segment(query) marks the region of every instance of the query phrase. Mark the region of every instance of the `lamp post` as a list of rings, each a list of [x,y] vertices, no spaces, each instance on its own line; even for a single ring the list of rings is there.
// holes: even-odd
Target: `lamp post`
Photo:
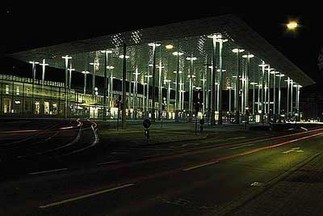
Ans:
[[[135,76],[134,86],[133,93],[134,98],[133,101],[134,117],[135,118],[137,118],[137,111],[138,101],[137,103],[138,99],[137,100],[138,96],[137,98],[138,94],[138,75],[140,75],[139,70],[138,72],[138,68],[137,66],[134,73],[133,73]]]
[[[125,105],[126,99],[126,75],[127,67],[126,63],[127,63],[126,59],[127,59],[130,57],[126,55],[127,51],[125,42],[124,44],[123,42],[123,54],[118,57],[122,59],[123,59],[122,80],[122,104],[123,102],[122,111],[122,128],[125,129],[126,127],[126,103]]]
[[[35,106],[34,108],[35,102],[34,103],[35,98],[35,92],[34,88],[36,76],[36,65],[40,63],[39,62],[33,61],[29,61],[29,62],[32,66],[32,92],[31,105],[32,103],[31,110],[33,116],[35,113]]]
[[[236,123],[239,124],[240,122],[240,97],[239,99],[240,91],[240,66],[241,68],[240,61],[240,53],[244,52],[244,49],[237,48],[232,50],[232,52],[236,54],[237,60],[237,64],[236,81],[236,85],[235,90],[236,88],[235,95],[235,102],[234,107],[236,115]]]
[[[279,72],[274,70],[275,71],[271,71],[271,74],[273,74],[273,120],[275,124],[277,118],[276,117],[277,113],[276,112],[276,74],[280,73]]]
[[[290,114],[291,118],[293,115],[293,111],[294,105],[293,107],[294,100],[293,102],[294,98],[293,100],[294,95],[293,97],[293,90],[294,82],[291,78],[290,83],[290,92],[291,90],[290,95]]]
[[[178,51],[174,52],[172,54],[177,57],[177,69],[175,73],[176,73],[176,81],[175,98],[175,122],[177,122],[179,121],[179,117],[178,114],[180,113],[178,113],[180,109],[179,98],[180,91],[179,88],[179,81],[180,65],[180,56],[184,54],[183,53]]]
[[[168,84],[167,87],[167,112],[169,116],[170,106],[170,95],[171,89],[170,84],[171,86],[171,81],[169,78],[168,80],[164,80],[164,82]]]
[[[64,117],[67,118],[68,114],[68,96],[67,94],[68,82],[69,84],[68,79],[68,72],[69,64],[69,60],[73,58],[72,57],[67,55],[61,57],[65,60],[65,88],[64,86],[65,92],[65,100],[64,113]]]
[[[86,92],[87,84],[87,80],[86,77],[87,79],[87,74],[91,73],[88,71],[82,71],[82,72],[84,75],[84,84],[83,93],[85,96]]]
[[[254,82],[249,83],[252,85],[253,89],[252,88],[253,92],[253,96],[252,99],[253,97],[252,102],[252,115],[255,116],[255,85],[258,85],[256,84],[258,83]]]
[[[92,81],[92,96],[95,96],[95,84],[96,78],[95,80],[96,72],[96,67],[100,64],[96,62],[90,62],[92,63],[88,63],[92,66],[93,66]]]
[[[148,111],[147,117],[149,117],[149,89],[150,85],[148,84],[150,84],[150,80],[152,77],[153,76],[149,74],[149,71],[147,76],[146,74],[145,76],[147,80],[147,88],[146,95],[147,93],[146,101],[146,105],[147,113]]]

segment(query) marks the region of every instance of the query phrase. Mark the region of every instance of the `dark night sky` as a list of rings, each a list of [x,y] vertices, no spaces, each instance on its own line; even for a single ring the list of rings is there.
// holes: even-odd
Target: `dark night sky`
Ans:
[[[102,1],[91,1],[86,4],[80,3],[68,3],[61,1],[45,1],[42,5],[32,1],[22,3],[13,0],[1,1],[1,15],[0,19],[1,31],[1,38],[0,55],[11,52],[74,40],[83,39],[108,33],[112,33],[144,27],[209,16],[215,16],[221,14],[232,13],[237,15],[275,47],[316,81],[321,82],[323,74],[319,73],[317,62],[318,55],[323,44],[323,17],[316,9],[312,11],[303,9],[303,4],[287,10],[278,5],[270,5],[265,7],[264,2],[257,6],[248,4],[232,6],[236,3],[223,3],[219,6],[209,6],[205,3],[201,4],[188,5],[178,7],[166,1],[154,2],[148,7],[141,2],[126,3],[122,1],[113,3],[106,1],[103,6]],[[302,25],[296,34],[286,33],[284,24],[290,18],[297,18]]]

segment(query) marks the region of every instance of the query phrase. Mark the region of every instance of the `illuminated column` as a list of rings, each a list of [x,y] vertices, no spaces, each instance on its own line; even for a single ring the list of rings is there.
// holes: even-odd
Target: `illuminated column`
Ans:
[[[171,86],[171,80],[164,80],[165,83],[167,83],[167,116],[169,114],[170,110],[170,97],[171,89],[170,84]]]
[[[229,94],[229,110],[228,110],[230,114],[232,110],[232,101],[231,103],[232,99],[231,100],[232,96],[231,94],[232,94],[231,90],[232,92],[232,87],[230,86],[228,87],[227,87]]]
[[[134,114],[134,118],[137,118],[137,114],[138,102],[138,75],[140,75],[139,71],[138,73],[138,68],[137,66],[134,73],[133,73],[135,76],[134,86],[133,93],[133,104]]]
[[[146,95],[147,93],[146,102],[146,106],[147,112],[149,113],[149,90],[150,84],[149,86],[150,82],[150,78],[152,78],[152,75],[149,75],[149,71],[148,70],[148,75],[145,75],[145,76],[147,80],[147,88]],[[147,116],[148,118],[149,114],[147,115]]]
[[[252,85],[252,95],[253,93],[252,100],[252,115],[255,116],[255,85],[258,85],[256,84],[258,83],[254,82],[249,83]]]
[[[236,83],[235,90],[236,88],[235,95],[235,107],[234,107],[236,115],[236,123],[239,124],[240,122],[240,96],[239,98],[240,92],[240,69],[241,71],[240,53],[244,52],[244,49],[243,49],[235,48],[237,49],[233,49],[232,52],[236,53],[237,59],[237,66],[236,79]]]
[[[257,106],[257,113],[259,113],[261,105],[261,99],[260,101],[261,97],[261,93],[262,95],[261,91],[262,85],[260,84],[256,85],[258,86],[258,90],[257,93],[258,91],[257,98],[258,98],[257,101],[258,101]]]
[[[261,85],[261,101],[260,105],[261,103],[260,109],[258,109],[258,111],[261,110],[261,122],[264,123],[264,115],[266,112],[266,107],[265,103],[266,95],[265,76],[265,70],[268,65],[263,61],[262,60],[262,64],[258,65],[261,67],[262,74]]]
[[[293,107],[294,100],[293,102],[294,98],[293,100],[294,95],[293,97],[293,91],[294,83],[292,79],[290,81],[290,91],[291,89],[290,96],[290,114],[291,118],[293,115],[293,111],[294,105]]]
[[[227,39],[223,39],[221,34],[219,34],[217,39],[219,43],[219,68],[220,72],[219,77],[219,94],[218,98],[219,104],[218,102],[219,108],[219,116],[218,125],[222,125],[223,121],[223,117],[222,119],[223,113],[223,99],[222,95],[223,87],[223,72],[225,72],[225,70],[223,70],[223,54],[222,56],[223,48],[223,43],[228,41]]]
[[[43,58],[42,63],[38,64],[42,66],[42,85],[44,85],[45,77],[45,67],[49,65],[50,64],[46,64],[45,62],[45,58],[44,60]]]
[[[72,78],[72,71],[75,71],[74,67],[73,69],[71,63],[69,69],[68,67],[69,75],[69,80],[68,89],[71,90]]]
[[[125,102],[127,101],[126,98],[126,75],[127,67],[126,63],[127,63],[126,59],[130,57],[126,55],[127,51],[126,49],[126,45],[124,42],[123,47],[123,55],[120,55],[119,58],[123,59],[122,81],[122,104],[123,102],[122,111],[122,128],[125,129],[126,127],[126,106]]]
[[[159,118],[161,118],[162,110],[162,105],[163,101],[162,100],[162,70],[164,67],[162,65],[161,59],[160,57],[159,65],[157,67],[159,72],[158,81],[158,94],[159,110],[159,115],[158,113]]]
[[[300,106],[299,102],[300,94],[300,89],[302,86],[298,84],[296,84],[295,88],[296,86],[296,121],[300,121]]]
[[[207,96],[206,91],[207,91],[206,87],[206,83],[207,79],[205,77],[205,73],[203,73],[203,78],[201,79],[202,83],[202,87],[203,97],[202,101],[203,105],[202,106],[202,111],[204,117],[206,105],[206,94]]]
[[[151,117],[152,121],[155,121],[155,87],[156,71],[156,47],[160,46],[161,45],[155,42],[153,43],[149,43],[148,45],[152,47],[153,62],[152,79],[152,112]]]
[[[273,119],[275,123],[276,121],[276,114],[277,116],[276,109],[276,74],[280,73],[276,71],[272,71],[271,74],[273,74]]]
[[[179,77],[180,71],[180,56],[184,54],[183,53],[178,51],[174,52],[172,54],[177,57],[177,69],[175,73],[176,73],[176,81],[175,98],[175,122],[178,122],[179,120],[178,112],[179,112],[181,105],[179,102],[179,98],[181,93],[180,92],[179,79],[181,78]]]
[[[92,63],[88,63],[92,66],[93,66],[92,81],[92,96],[96,95],[95,94],[95,82],[96,78],[95,80],[96,72],[96,68],[98,65],[98,63],[94,62],[90,62]]]
[[[267,77],[267,94],[268,98],[267,96],[268,102],[267,100],[268,105],[267,103],[268,106],[267,111],[268,117],[268,121],[270,121],[270,115],[271,117],[270,113],[271,115],[270,111],[271,95],[270,88],[271,82],[270,77],[271,71],[274,69],[272,68],[269,66],[268,65],[267,72],[268,72]]]
[[[212,51],[212,68],[211,85],[211,101],[210,99],[211,105],[211,126],[214,126],[215,124],[215,120],[216,98],[216,86],[215,82],[216,76],[216,50],[217,40],[217,36],[215,33],[214,35],[210,35],[207,37],[212,39],[213,48]]]
[[[281,74],[277,75],[275,75],[279,77],[278,84],[278,112],[279,118],[280,120],[281,112],[281,78],[284,77],[284,74],[279,73]]]
[[[107,74],[109,57],[108,55],[112,53],[112,51],[110,50],[103,50],[100,52],[104,53],[104,85],[103,102],[103,120],[106,120],[107,106],[107,99],[108,85]]]
[[[65,61],[65,88],[64,86],[65,92],[65,100],[64,113],[64,117],[67,118],[68,116],[68,96],[67,92],[68,84],[69,83],[68,80],[68,72],[69,64],[69,60],[73,58],[72,57],[67,55],[66,56],[62,56],[62,57]]]
[[[241,56],[246,59],[246,68],[244,80],[245,82],[244,97],[245,105],[244,109],[246,113],[246,109],[249,109],[249,82],[250,66],[250,62],[252,57],[253,59],[254,55],[249,53],[248,54]],[[253,111],[254,109],[254,104],[253,106]],[[253,113],[254,115],[254,110]],[[253,89],[254,91],[254,88]],[[254,103],[254,100],[253,101]]]
[[[32,115],[36,114],[35,113],[35,90],[34,88],[36,76],[36,65],[40,63],[35,61],[31,61],[29,62],[32,66],[32,95],[31,102],[32,106],[31,107]]]
[[[115,77],[113,76],[113,72],[114,66],[109,65],[105,67],[110,71],[109,75],[110,74],[108,78],[109,79],[109,83],[107,87],[108,87],[108,104],[111,104],[113,100],[113,81]]]
[[[188,77],[189,79],[189,109],[190,117],[192,117],[193,110],[192,106],[193,108],[193,80],[191,80],[195,77],[194,72],[194,61],[197,60],[197,57],[194,57],[192,53],[191,56],[186,58],[186,60],[190,61],[190,68]]]
[[[288,77],[286,81],[287,83],[287,95],[286,100],[287,98],[286,105],[286,118],[289,119],[290,113],[289,111],[290,107],[290,80],[292,80]]]
[[[87,74],[91,73],[88,71],[82,71],[82,72],[84,75],[84,83],[83,94],[85,95],[86,94],[87,82]]]

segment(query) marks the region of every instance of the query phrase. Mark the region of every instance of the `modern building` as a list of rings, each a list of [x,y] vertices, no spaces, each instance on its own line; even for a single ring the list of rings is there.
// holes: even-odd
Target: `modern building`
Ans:
[[[207,18],[112,34],[99,37],[29,50],[12,54],[11,57],[30,63],[30,71],[25,72],[34,74],[32,79],[11,82],[7,79],[1,79],[1,113],[28,112],[34,115],[48,115],[68,117],[79,116],[104,119],[122,118],[124,124],[127,118],[135,119],[150,118],[154,121],[161,118],[190,121],[195,118],[204,118],[211,124],[221,124],[225,121],[239,123],[243,121],[263,122],[294,119],[300,119],[299,99],[301,87],[314,84],[313,80],[241,20],[233,15],[225,15],[216,17]],[[64,83],[54,84],[44,78],[48,67],[58,68],[65,71]],[[84,74],[83,90],[75,90],[71,88],[76,73]],[[28,86],[19,88],[28,99],[17,108],[16,100],[17,88],[22,85]],[[35,73],[43,73],[43,80],[36,80]],[[12,90],[8,95],[7,87]]]

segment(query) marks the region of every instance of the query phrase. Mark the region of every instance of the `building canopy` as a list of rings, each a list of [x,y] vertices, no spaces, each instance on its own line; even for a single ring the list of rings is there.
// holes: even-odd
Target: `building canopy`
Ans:
[[[249,72],[249,81],[260,84],[262,74],[260,64],[269,64],[273,71],[284,75],[300,85],[305,86],[314,84],[313,80],[275,48],[240,19],[232,15],[222,15],[224,16],[211,17],[148,28],[107,35],[99,37],[71,42],[14,53],[12,57],[28,62],[46,60],[50,67],[65,69],[65,63],[62,56],[68,55],[72,57],[70,67],[74,68],[76,72],[88,71],[97,76],[104,76],[106,65],[110,75],[118,79],[122,79],[122,65],[123,45],[127,46],[127,79],[136,80],[142,84],[147,83],[147,79],[151,74],[151,68],[153,61],[153,49],[155,45],[157,71],[161,73],[163,83],[168,80],[174,81],[177,70],[185,74],[180,82],[186,83],[192,77],[196,87],[201,86],[207,76],[208,68],[212,67],[214,53],[219,56],[219,43],[214,46],[212,36],[221,35],[223,42],[222,56],[223,62],[222,69],[224,80],[223,89],[232,88],[238,70],[237,57],[233,50],[238,48],[245,50],[240,54],[241,69]],[[216,69],[219,61],[216,55]],[[182,54],[177,58],[176,52]],[[281,85],[286,87],[286,81]],[[252,54],[254,58],[248,58]],[[108,49],[110,53],[104,52]],[[243,64],[248,61],[248,64]]]

